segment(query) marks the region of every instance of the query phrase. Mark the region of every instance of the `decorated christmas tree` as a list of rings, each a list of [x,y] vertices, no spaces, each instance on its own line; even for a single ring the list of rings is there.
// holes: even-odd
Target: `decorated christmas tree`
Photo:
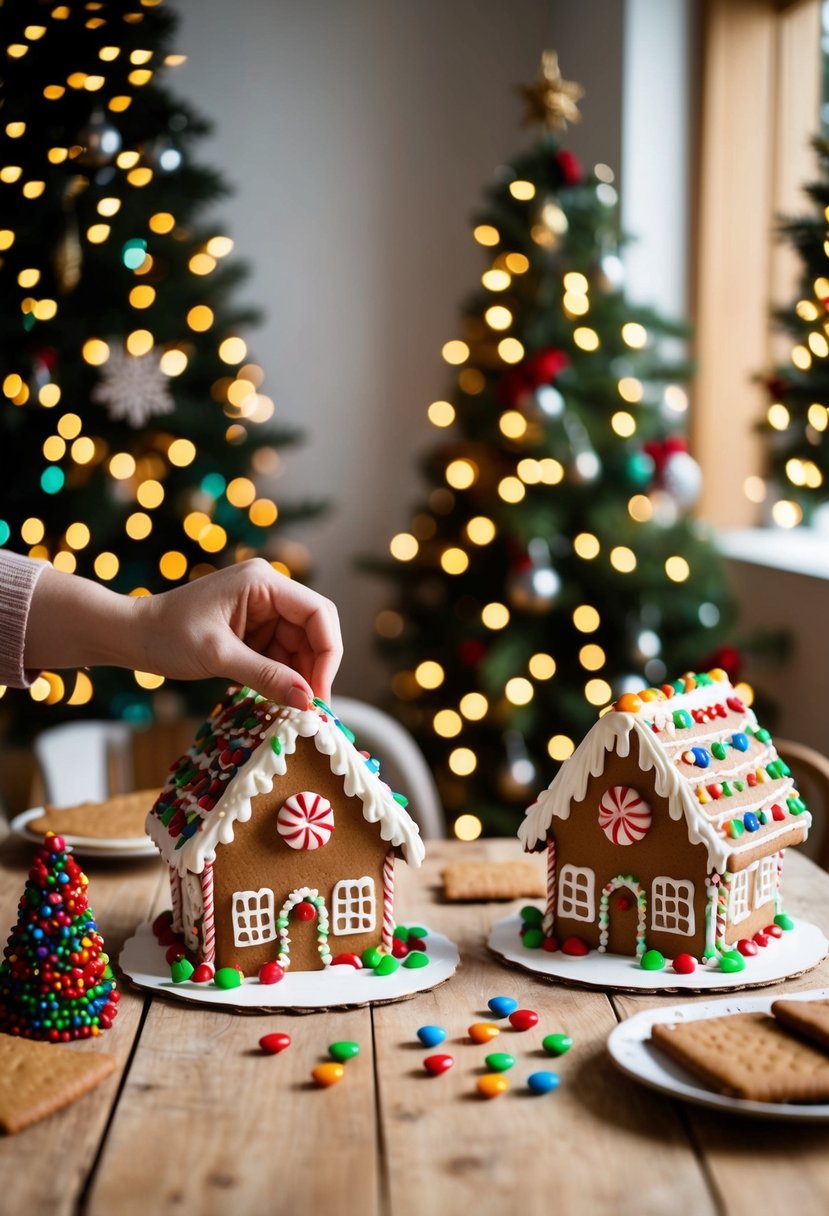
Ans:
[[[88,899],[88,880],[60,837],[48,832],[31,868],[19,905],[17,925],[11,931],[0,968],[0,1031],[22,1037],[58,1042],[91,1037],[110,1027],[117,1012],[118,993]]]
[[[786,360],[768,380],[770,401],[763,427],[768,436],[769,473],[772,479],[769,512],[775,523],[789,527],[811,518],[815,509],[829,499],[829,339],[827,335],[827,310],[829,306],[829,251],[826,238],[829,213],[829,140],[822,138],[814,140],[820,177],[804,188],[813,205],[812,213],[782,221],[780,233],[793,247],[802,261],[802,275],[796,300],[775,313],[778,326],[789,341]]]
[[[270,423],[275,405],[264,389],[264,371],[249,357],[243,333],[256,314],[234,302],[234,292],[247,270],[230,256],[234,244],[205,213],[227,190],[219,174],[194,160],[195,147],[208,130],[206,123],[165,86],[166,77],[184,57],[173,51],[175,20],[157,0],[103,0],[93,5],[62,5],[34,0],[8,0],[0,8],[4,63],[0,219],[0,543],[135,595],[154,593],[259,552],[286,572],[302,574],[308,555],[299,543],[284,541],[281,525],[315,507],[279,508],[269,492],[283,446],[297,436]],[[39,724],[81,714],[147,719],[160,677],[104,670],[74,676],[45,672],[31,696],[54,709]],[[18,722],[34,708],[27,694],[6,697]]]
[[[395,581],[395,600],[376,619],[380,644],[394,662],[392,686],[399,717],[412,729],[430,762],[457,834],[469,839],[482,831],[512,833],[524,808],[573,750],[600,710],[626,690],[671,679],[709,660],[729,614],[720,566],[703,528],[691,516],[701,477],[682,436],[687,407],[682,330],[626,298],[613,173],[604,164],[587,174],[561,140],[561,130],[578,116],[579,86],[561,78],[555,54],[547,52],[538,79],[523,91],[531,123],[542,125],[538,139],[498,174],[475,221],[473,235],[485,254],[480,286],[464,308],[460,333],[442,348],[454,375],[447,398],[430,404],[427,415],[441,437],[422,463],[428,485],[408,528],[391,538],[392,561],[369,563]]]

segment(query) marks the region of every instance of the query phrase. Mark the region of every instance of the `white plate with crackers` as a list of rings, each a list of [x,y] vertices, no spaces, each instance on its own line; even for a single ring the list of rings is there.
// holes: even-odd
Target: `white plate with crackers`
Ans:
[[[158,851],[144,830],[145,817],[157,796],[156,789],[115,796],[101,803],[88,802],[65,808],[50,806],[32,808],[16,816],[10,823],[11,830],[29,842],[41,844],[45,831],[53,831],[63,836],[67,843],[78,856],[106,859],[130,859],[158,856]]]
[[[652,1029],[658,1025],[685,1025],[706,1020],[727,1018],[733,1015],[771,1014],[774,1002],[829,1001],[829,988],[793,993],[771,993],[760,996],[736,995],[730,998],[699,1003],[691,1001],[671,1006],[659,1006],[645,1010],[621,1022],[610,1034],[607,1045],[613,1062],[622,1072],[645,1085],[670,1096],[702,1106],[758,1117],[810,1122],[829,1122],[829,1102],[760,1101],[718,1092],[654,1044],[651,1039]],[[823,1051],[829,1068],[829,1054]]]

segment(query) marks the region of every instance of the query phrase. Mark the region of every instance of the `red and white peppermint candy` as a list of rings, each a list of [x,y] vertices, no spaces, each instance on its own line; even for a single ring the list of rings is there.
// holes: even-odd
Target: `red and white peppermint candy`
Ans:
[[[599,824],[611,842],[618,845],[630,845],[644,838],[651,826],[652,818],[652,811],[650,806],[635,789],[622,785],[607,788],[601,800],[598,816]]]
[[[328,843],[335,826],[333,810],[329,801],[317,793],[304,791],[290,796],[283,804],[277,815],[277,831],[290,847],[295,849],[314,850]]]

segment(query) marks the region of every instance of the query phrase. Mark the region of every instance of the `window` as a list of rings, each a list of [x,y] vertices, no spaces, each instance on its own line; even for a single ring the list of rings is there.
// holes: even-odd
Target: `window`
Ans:
[[[750,910],[748,894],[749,890],[748,871],[741,871],[732,875],[729,900],[729,919],[731,923],[735,924],[744,919],[749,915]]]
[[[594,895],[595,879],[593,870],[570,865],[566,865],[561,868],[558,899],[558,915],[584,921],[593,922],[595,918],[595,899]]]
[[[376,924],[376,905],[374,880],[369,876],[364,876],[358,879],[338,881],[334,888],[332,898],[332,930],[335,935],[344,935],[374,931]]]
[[[276,938],[276,929],[274,913],[274,898],[273,891],[267,888],[260,888],[258,892],[250,891],[235,892],[232,897],[232,912],[234,936],[234,946],[249,946],[267,942]]]
[[[683,881],[661,876],[653,880],[652,888],[651,907],[652,915],[651,928],[655,930],[664,930],[683,935],[691,935],[695,932],[694,895],[694,884],[690,881]]]
[[[755,878],[754,907],[759,908],[773,899],[777,884],[777,862],[776,855],[760,859],[758,865]]]

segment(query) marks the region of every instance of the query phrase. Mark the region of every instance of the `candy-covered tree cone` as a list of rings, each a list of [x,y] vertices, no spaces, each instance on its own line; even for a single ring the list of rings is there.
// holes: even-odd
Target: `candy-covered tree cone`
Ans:
[[[22,1037],[60,1042],[96,1036],[110,1027],[117,1012],[118,992],[88,898],[88,880],[59,835],[48,833],[34,860],[18,909],[18,921],[10,933],[0,968],[0,1031]]]

